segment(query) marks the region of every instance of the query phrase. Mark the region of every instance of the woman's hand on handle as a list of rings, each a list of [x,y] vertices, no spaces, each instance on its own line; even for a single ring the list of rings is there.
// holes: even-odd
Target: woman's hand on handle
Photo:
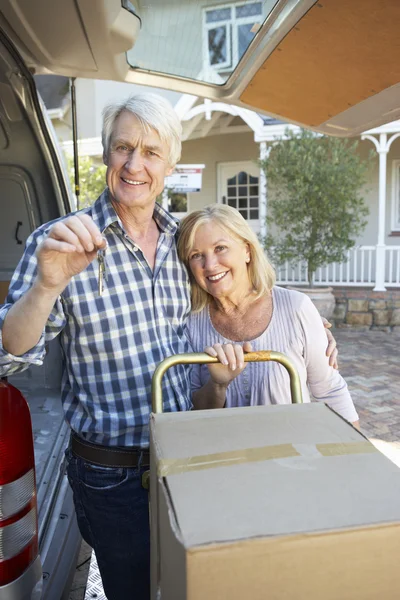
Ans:
[[[206,347],[204,351],[211,356],[218,358],[220,364],[216,363],[207,365],[213,382],[219,385],[223,385],[228,386],[246,367],[244,360],[244,354],[253,350],[250,342],[244,342],[244,344],[216,344]]]
[[[245,369],[244,356],[244,352],[251,352],[252,348],[250,342],[245,342],[242,347],[240,344],[216,344],[205,348],[205,352],[211,356],[219,359],[220,363],[207,364],[210,374],[210,378],[207,383],[193,393],[193,403],[195,409],[211,409],[222,408],[225,406],[227,389],[232,380],[240,374]]]

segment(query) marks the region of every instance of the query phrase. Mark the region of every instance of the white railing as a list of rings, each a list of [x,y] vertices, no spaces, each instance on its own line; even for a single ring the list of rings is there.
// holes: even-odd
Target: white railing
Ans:
[[[342,263],[333,263],[317,269],[314,279],[314,285],[371,287],[375,286],[376,246],[357,246],[347,252],[347,259]],[[281,285],[308,285],[307,267],[304,262],[300,261],[293,266],[287,262],[277,267],[277,283]],[[400,287],[400,246],[386,246],[385,286],[392,287]]]
[[[385,286],[390,287],[400,287],[400,246],[387,246],[385,250]]]

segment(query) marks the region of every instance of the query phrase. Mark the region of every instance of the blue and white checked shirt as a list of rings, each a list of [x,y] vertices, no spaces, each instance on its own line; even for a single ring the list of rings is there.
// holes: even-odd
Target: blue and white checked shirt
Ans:
[[[148,425],[151,406],[151,378],[156,367],[166,356],[191,351],[185,334],[186,320],[190,310],[190,287],[187,272],[178,259],[175,241],[177,222],[156,203],[154,218],[160,230],[154,272],[150,269],[141,251],[126,234],[110,202],[107,188],[92,206],[82,211],[91,216],[109,243],[105,258],[107,277],[102,295],[98,293],[98,262],[96,258],[81,274],[74,277],[58,299],[37,345],[19,358],[4,351],[0,331],[0,376],[8,375],[42,363],[45,355],[45,344],[59,334],[65,358],[62,382],[62,400],[66,419],[72,429],[91,442],[108,445],[134,446],[147,447],[149,442]],[[9,308],[32,285],[37,269],[35,250],[54,222],[37,229],[28,239],[25,252],[12,278],[6,304],[0,307],[0,329]],[[187,410],[191,408],[190,373],[186,366],[175,366],[167,371],[163,379],[164,411]]]

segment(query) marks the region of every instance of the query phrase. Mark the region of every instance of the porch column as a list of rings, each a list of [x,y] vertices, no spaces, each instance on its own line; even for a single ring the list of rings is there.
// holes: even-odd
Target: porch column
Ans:
[[[378,224],[378,239],[376,247],[376,264],[375,287],[373,291],[386,291],[385,285],[386,257],[385,231],[386,225],[386,177],[387,155],[394,140],[400,137],[400,133],[393,134],[388,141],[386,133],[380,133],[379,140],[372,135],[367,134],[361,135],[362,140],[367,139],[373,142],[379,155],[379,201]]]
[[[379,140],[371,135],[363,135],[361,139],[367,139],[373,142],[379,155],[379,199],[378,222],[378,237],[376,249],[375,287],[372,291],[386,291],[385,284],[385,230],[386,196],[386,176],[387,154],[388,150],[387,143],[387,133],[380,133]]]
[[[386,291],[385,284],[385,231],[386,199],[386,184],[387,162],[387,134],[380,134],[379,153],[379,202],[378,225],[378,240],[376,248],[376,274],[374,291]]]
[[[267,213],[267,181],[264,170],[260,166],[259,185],[259,211],[260,231],[260,235],[263,240],[266,236],[267,232],[267,225],[266,221]],[[268,158],[271,148],[267,146],[266,142],[260,142],[260,160],[264,160]]]

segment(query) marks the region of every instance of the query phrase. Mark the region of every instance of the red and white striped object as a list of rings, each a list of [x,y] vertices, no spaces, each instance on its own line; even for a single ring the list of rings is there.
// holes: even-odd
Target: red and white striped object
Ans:
[[[0,381],[0,587],[6,585],[21,576],[26,569],[34,562],[38,555],[38,521],[33,441],[31,419],[28,404],[20,392],[10,384]]]

